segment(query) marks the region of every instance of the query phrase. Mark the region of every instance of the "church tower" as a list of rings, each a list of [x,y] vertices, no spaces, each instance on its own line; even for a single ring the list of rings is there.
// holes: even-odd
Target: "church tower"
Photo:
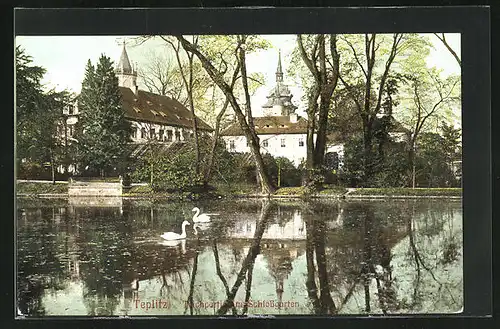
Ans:
[[[136,68],[132,67],[126,50],[125,41],[123,43],[123,47],[121,56],[116,68],[116,74],[118,78],[118,82],[119,86],[124,87],[130,88],[135,94],[138,88],[137,85],[137,73]]]
[[[274,89],[272,89],[269,95],[266,104],[263,105],[263,112],[265,116],[288,116],[294,113],[297,107],[293,105],[291,101],[292,95],[287,85],[284,84],[283,79],[283,75],[281,59],[281,53],[279,50],[277,69],[275,74],[276,76],[276,85]]]

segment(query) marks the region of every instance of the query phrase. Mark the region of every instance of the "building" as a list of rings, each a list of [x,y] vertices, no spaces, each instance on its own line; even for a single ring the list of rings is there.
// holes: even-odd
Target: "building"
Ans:
[[[115,70],[118,81],[125,116],[132,124],[131,142],[135,146],[131,156],[140,156],[145,152],[149,141],[154,140],[165,145],[165,149],[177,142],[182,143],[194,136],[192,112],[176,100],[167,96],[155,94],[144,90],[140,90],[137,84],[137,68],[131,65],[124,42],[121,55]],[[74,126],[78,121],[79,112],[77,104],[66,111],[67,121],[66,133],[69,140],[73,140]],[[200,136],[206,136],[214,130],[200,118],[196,118]]]
[[[260,141],[261,152],[270,154],[274,157],[284,157],[293,162],[296,167],[305,161],[307,154],[306,140],[307,136],[307,119],[300,116],[295,112],[297,108],[292,102],[292,95],[288,87],[284,82],[281,60],[281,56],[279,53],[276,75],[276,84],[267,97],[267,101],[262,107],[264,117],[254,117],[254,121],[255,129]],[[250,152],[249,144],[238,122],[234,122],[220,134],[225,141],[228,151],[238,153],[246,153]],[[337,154],[337,158],[343,159],[343,145],[332,145],[327,146],[327,153]],[[314,142],[316,139],[317,134],[314,134]]]

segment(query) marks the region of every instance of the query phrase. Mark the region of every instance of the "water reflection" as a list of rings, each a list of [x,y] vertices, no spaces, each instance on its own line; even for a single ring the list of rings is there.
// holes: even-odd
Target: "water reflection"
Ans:
[[[32,316],[55,315],[176,315],[317,314],[372,314],[458,312],[463,305],[462,272],[462,222],[461,205],[457,202],[410,201],[392,202],[327,202],[276,203],[267,201],[222,201],[215,203],[196,204],[205,212],[218,213],[210,224],[188,229],[186,241],[165,242],[158,237],[165,231],[180,231],[182,220],[191,218],[192,203],[159,203],[125,200],[118,205],[89,206],[82,202],[37,202],[19,199],[18,216],[18,299],[21,312]]]

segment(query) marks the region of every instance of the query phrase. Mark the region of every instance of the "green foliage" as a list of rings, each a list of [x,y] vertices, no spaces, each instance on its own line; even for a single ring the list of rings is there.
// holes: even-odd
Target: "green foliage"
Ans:
[[[73,96],[68,92],[44,91],[41,82],[46,69],[32,65],[32,58],[26,54],[22,48],[16,47],[16,128],[17,132],[16,151],[19,174],[28,176],[35,173],[42,174],[43,170],[39,171],[47,162],[53,171],[58,164],[67,162],[67,150],[63,139],[58,133],[58,128],[64,127],[65,121],[63,115],[63,110],[72,104]]]
[[[195,172],[195,158],[194,145],[184,145],[181,149],[176,151],[175,154],[171,154],[167,151],[162,150],[162,144],[151,143],[145,156],[141,159],[132,175],[132,180],[149,182],[153,191],[169,191],[174,190],[178,191],[189,190],[195,187],[202,185],[202,178],[200,174],[197,178]]]
[[[200,174],[196,175],[195,171],[196,151],[194,143],[194,139],[165,148],[165,145],[153,141],[148,145],[148,149],[143,157],[134,164],[134,169],[131,177],[133,181],[150,183],[154,191],[188,191],[205,190],[209,187],[204,186],[203,175],[206,169],[212,146],[212,139],[208,138],[199,138],[200,156]],[[215,151],[214,167],[211,184],[215,184],[219,182],[225,182],[230,183],[239,180],[241,172],[237,172],[230,169],[236,167],[237,160],[232,157],[226,150],[221,139]]]
[[[378,131],[372,151],[373,156],[369,159],[365,159],[363,140],[362,136],[358,135],[347,141],[345,145],[344,162],[344,166],[341,175],[341,179],[342,183],[348,186],[356,187],[360,186],[367,187],[387,187],[402,186],[406,183],[408,163],[407,153],[405,144],[396,142],[388,138],[383,131]],[[364,181],[365,175],[365,161],[369,161],[374,173],[368,181]],[[382,122],[380,129],[386,129],[387,126],[384,128]]]
[[[415,165],[416,165],[416,185],[420,187],[456,187],[460,186],[460,182],[456,178],[451,165],[451,158],[456,154],[456,150],[450,154],[447,151],[451,142],[438,134],[426,133],[421,135],[421,137],[417,147],[418,153]]]
[[[125,118],[125,114],[121,104],[121,96],[118,86],[118,80],[115,74],[112,61],[103,54],[99,59],[96,69],[89,60],[86,67],[84,80],[82,84],[82,90],[78,100],[79,109],[81,114],[78,123],[76,138],[79,142],[79,155],[81,166],[97,173],[103,174],[115,170],[122,172],[126,164],[127,144],[130,139],[131,125]]]

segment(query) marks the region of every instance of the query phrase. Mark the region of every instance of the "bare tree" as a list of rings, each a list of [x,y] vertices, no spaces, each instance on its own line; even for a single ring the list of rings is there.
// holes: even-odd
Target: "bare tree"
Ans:
[[[178,66],[179,71],[187,94],[188,103],[190,108],[192,117],[193,127],[195,145],[196,159],[195,168],[195,172],[198,176],[200,169],[199,170],[200,160],[200,152],[198,130],[198,125],[197,118],[195,112],[194,98],[193,94],[194,86],[194,75],[193,71],[194,63],[194,54],[186,51],[188,59],[186,68],[184,68],[181,59],[181,45],[178,39],[175,43],[172,39],[162,36],[160,37],[171,46],[174,51]],[[192,43],[196,48],[198,41],[198,36],[192,36]]]
[[[150,51],[146,56],[147,60],[145,65],[139,68],[138,74],[141,79],[148,90],[153,93],[165,96],[168,96],[179,101],[184,105],[186,105],[188,101],[184,94],[185,94],[184,86],[177,66],[170,55],[166,52],[158,53]]]
[[[411,114],[410,123],[410,129],[408,145],[409,159],[412,181],[412,187],[415,188],[415,178],[416,174],[415,167],[415,159],[417,142],[420,135],[431,118],[437,115],[442,108],[457,100],[456,94],[459,84],[459,80],[456,76],[451,76],[446,79],[440,78],[439,73],[434,70],[428,70],[424,76],[420,75],[411,75],[407,77],[411,86],[412,98],[412,105],[409,110]]]
[[[382,64],[382,73],[379,77],[375,76],[377,59],[383,58],[381,47],[384,42],[377,42],[378,34],[364,34],[364,53],[355,47],[355,45],[347,36],[342,39],[351,50],[354,63],[354,67],[361,71],[361,77],[364,87],[364,92],[361,102],[359,96],[358,89],[354,87],[347,77],[351,68],[346,69],[339,77],[356,106],[355,106],[362,122],[363,132],[363,143],[364,149],[363,164],[365,175],[364,180],[366,184],[373,175],[372,148],[374,131],[373,126],[378,113],[380,113],[382,104],[382,98],[385,90],[385,86],[393,63],[397,55],[407,48],[411,41],[411,37],[405,38],[404,34],[394,33],[392,37],[389,47],[386,51],[387,55]]]
[[[460,57],[458,55],[451,46],[450,46],[445,37],[445,33],[434,33],[435,36],[439,39],[452,55],[456,60],[460,67],[462,66]]]

